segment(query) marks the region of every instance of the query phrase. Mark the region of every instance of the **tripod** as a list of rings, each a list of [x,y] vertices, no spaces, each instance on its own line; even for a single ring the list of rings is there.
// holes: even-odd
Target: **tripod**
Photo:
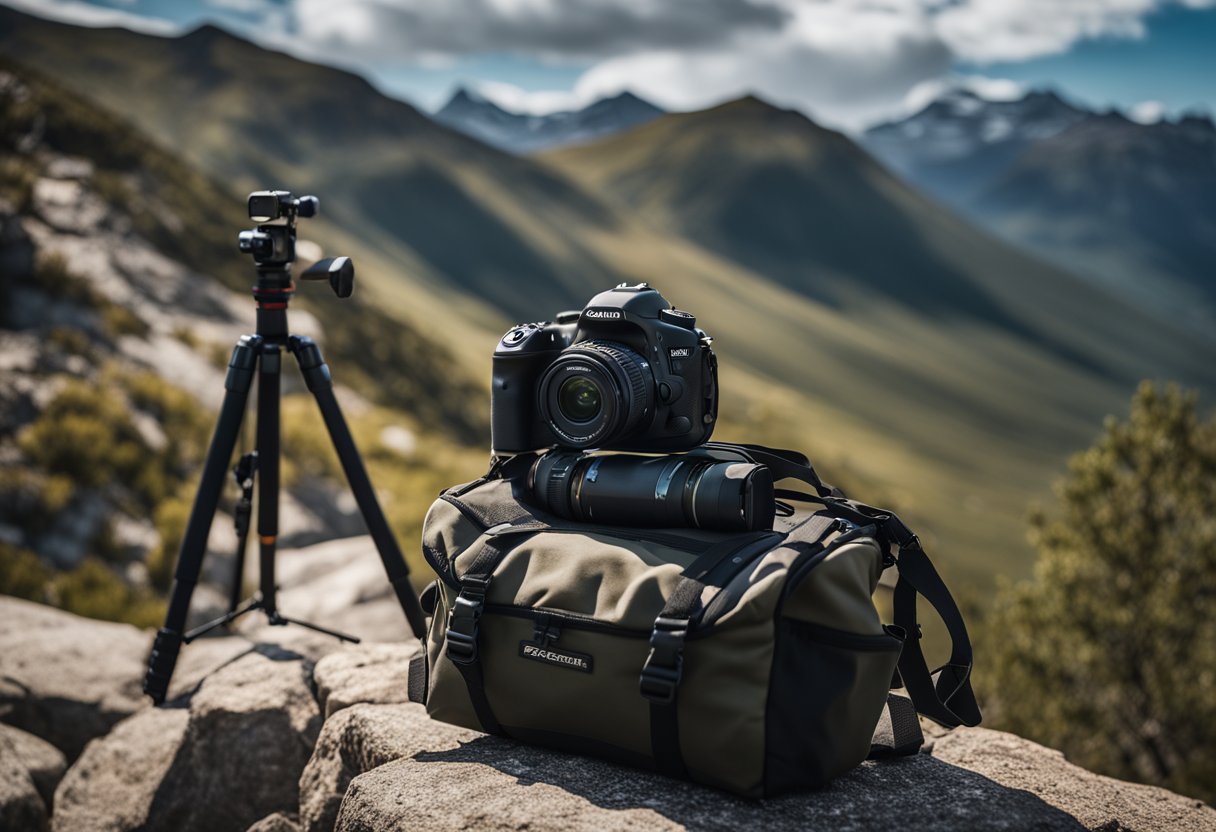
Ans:
[[[165,622],[155,639],[142,689],[158,704],[163,704],[181,646],[250,612],[261,610],[271,625],[297,624],[351,642],[358,638],[280,614],[276,604],[275,564],[280,486],[280,384],[283,349],[293,355],[316,402],[357,503],[413,634],[421,640],[425,630],[424,614],[410,584],[407,565],[384,516],[336,398],[329,369],[313,339],[289,334],[286,311],[294,286],[290,271],[295,256],[295,218],[315,216],[318,204],[316,197],[294,197],[287,191],[261,191],[249,196],[249,218],[266,224],[240,234],[240,249],[254,257],[257,279],[252,292],[257,305],[255,334],[239,338],[227,370],[224,399],[179,553]],[[209,533],[246,410],[248,394],[257,376],[256,456],[244,457],[238,467],[238,479],[245,478],[247,503],[255,477],[258,490],[259,592],[244,603],[238,603],[245,542],[238,512],[239,543],[230,610],[225,616],[184,633],[191,597],[199,577]],[[338,297],[349,297],[353,288],[354,264],[345,256],[320,261],[301,274],[304,280],[328,279]]]

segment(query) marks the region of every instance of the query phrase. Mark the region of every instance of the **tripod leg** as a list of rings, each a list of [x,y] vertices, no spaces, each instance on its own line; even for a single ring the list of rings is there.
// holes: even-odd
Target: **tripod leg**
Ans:
[[[211,525],[219,500],[230,461],[235,447],[262,341],[259,336],[243,336],[234,349],[225,384],[226,392],[204,466],[201,480],[183,538],[177,562],[165,624],[156,636],[142,690],[158,704],[164,701],[182,642],[191,597],[199,576]]]
[[[272,623],[276,623],[275,555],[277,546],[277,534],[280,475],[280,399],[281,351],[278,344],[268,344],[262,346],[259,371],[257,411],[258,493],[258,524],[261,604]]]
[[[315,397],[355,498],[374,541],[391,583],[414,635],[421,640],[425,635],[425,615],[409,581],[408,567],[383,514],[364,466],[334,394],[331,376],[318,347],[311,338],[292,336],[289,341],[308,387]]]

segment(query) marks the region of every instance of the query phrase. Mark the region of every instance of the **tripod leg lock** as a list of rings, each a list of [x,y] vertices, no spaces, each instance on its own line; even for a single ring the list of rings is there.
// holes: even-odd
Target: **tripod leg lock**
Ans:
[[[143,685],[144,693],[150,696],[156,705],[162,704],[166,696],[170,680],[183,640],[182,634],[162,628],[157,633],[150,656],[148,668]]]
[[[333,384],[329,369],[322,356],[319,348],[313,339],[305,336],[291,336],[289,343],[290,350],[295,353],[297,361],[308,388],[312,392],[322,389],[332,388]]]
[[[255,373],[260,350],[263,339],[257,335],[246,335],[241,337],[234,349],[228,368],[225,384],[226,389],[244,392],[249,390]]]

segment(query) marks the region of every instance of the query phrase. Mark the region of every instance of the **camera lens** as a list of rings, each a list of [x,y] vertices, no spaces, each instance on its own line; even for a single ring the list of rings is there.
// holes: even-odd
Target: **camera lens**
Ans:
[[[691,454],[650,457],[627,455],[591,456],[554,450],[538,459],[530,470],[529,485],[542,506],[552,513],[580,522],[664,528],[683,527],[729,531],[752,531],[772,528],[776,508],[772,475],[766,466],[739,462],[718,462]]]
[[[586,422],[591,420],[602,411],[602,399],[599,387],[590,377],[574,376],[562,383],[558,396],[559,409],[564,416],[573,422]]]
[[[540,415],[562,446],[580,449],[606,446],[628,438],[647,425],[646,419],[653,415],[654,378],[649,363],[640,355],[628,347],[615,342],[591,340],[576,344],[564,350],[543,374],[538,385]]]

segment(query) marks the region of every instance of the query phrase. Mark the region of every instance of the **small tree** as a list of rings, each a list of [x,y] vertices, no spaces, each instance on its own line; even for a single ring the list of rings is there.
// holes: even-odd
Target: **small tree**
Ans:
[[[1078,764],[1113,775],[1161,785],[1210,800],[1216,797],[1216,419],[1200,420],[1196,396],[1172,385],[1161,391],[1146,381],[1135,394],[1127,423],[1109,418],[1096,445],[1070,459],[1068,475],[1057,487],[1061,507],[1056,517],[1034,516],[1031,535],[1040,553],[1032,582],[1000,587],[987,635],[986,686],[995,724],[1061,749]]]

